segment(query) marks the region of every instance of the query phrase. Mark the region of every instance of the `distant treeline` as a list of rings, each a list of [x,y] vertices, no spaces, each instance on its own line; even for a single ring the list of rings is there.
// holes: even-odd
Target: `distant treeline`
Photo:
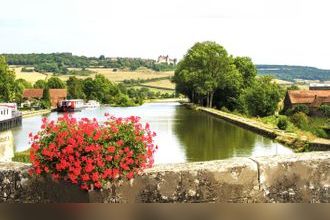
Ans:
[[[275,77],[279,79],[290,81],[294,81],[294,79],[313,80],[327,81],[330,80],[330,70],[325,70],[312,67],[302,66],[277,65],[256,65],[258,74],[263,75],[270,75]]]
[[[49,54],[2,54],[6,58],[8,65],[24,65],[33,66],[35,71],[40,72],[50,72],[60,74],[69,74],[68,68],[76,68],[99,67],[121,69],[128,69],[133,71],[141,67],[145,67],[157,71],[165,71],[174,70],[175,66],[164,63],[160,64],[156,63],[156,61],[151,59],[133,58],[106,58],[103,54],[99,57],[92,57],[80,56],[72,55],[72,53],[53,53]]]

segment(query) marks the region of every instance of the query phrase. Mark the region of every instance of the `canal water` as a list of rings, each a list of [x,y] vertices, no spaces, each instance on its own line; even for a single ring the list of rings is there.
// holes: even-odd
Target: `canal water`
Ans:
[[[155,155],[155,163],[172,163],[215,160],[241,156],[261,156],[281,154],[291,154],[292,150],[272,140],[224,121],[208,114],[187,109],[178,103],[149,103],[136,107],[102,107],[94,109],[86,109],[80,112],[73,113],[76,118],[88,117],[89,118],[95,118],[100,121],[105,120],[104,114],[109,113],[116,116],[127,117],[132,115],[136,116],[140,116],[143,123],[149,122],[151,129],[157,133],[155,141],[159,148]],[[28,118],[24,118],[22,126],[11,130],[14,142],[14,149],[17,151],[22,151],[29,148],[28,139],[28,134],[31,132],[35,133],[40,129],[42,117],[46,117],[52,120],[57,118],[61,113],[54,112],[47,115]]]

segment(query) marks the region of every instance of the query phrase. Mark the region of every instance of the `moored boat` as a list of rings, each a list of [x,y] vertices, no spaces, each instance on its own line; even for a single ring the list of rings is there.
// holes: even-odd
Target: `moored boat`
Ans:
[[[94,100],[89,100],[86,104],[85,102],[85,107],[88,108],[96,108],[100,107],[100,103],[98,101]]]
[[[83,100],[81,99],[71,99],[69,100],[63,100],[58,103],[57,110],[59,112],[71,112],[80,111],[85,108],[85,105]]]

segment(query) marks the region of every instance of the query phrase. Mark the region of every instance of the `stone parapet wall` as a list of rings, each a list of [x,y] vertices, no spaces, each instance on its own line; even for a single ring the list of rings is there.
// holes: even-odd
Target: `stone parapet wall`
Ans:
[[[0,201],[5,202],[119,202],[124,203],[147,202],[330,202],[330,152],[313,152],[282,156],[243,158],[205,162],[163,165],[159,165],[147,170],[143,175],[129,182],[116,183],[109,187],[109,190],[85,192],[73,185],[66,183],[56,183],[47,178],[31,178],[27,173],[30,165],[19,163],[0,163]]]

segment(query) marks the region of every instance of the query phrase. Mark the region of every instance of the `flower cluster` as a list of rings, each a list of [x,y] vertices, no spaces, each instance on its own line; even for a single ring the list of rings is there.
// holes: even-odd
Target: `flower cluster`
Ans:
[[[91,120],[86,118],[78,120],[67,114],[55,121],[49,121],[44,117],[41,129],[35,136],[31,132],[30,136],[32,142],[31,147],[30,157],[33,167],[30,174],[43,175],[51,175],[54,180],[64,180],[79,185],[82,189],[87,190],[95,188],[99,189],[104,187],[110,182],[121,179],[127,179],[128,180],[141,173],[144,169],[153,165],[153,155],[157,147],[153,142],[153,138],[156,134],[150,131],[148,123],[143,127],[138,118],[133,116],[126,118],[117,118],[106,114],[107,119],[104,123],[99,124],[96,119]]]

